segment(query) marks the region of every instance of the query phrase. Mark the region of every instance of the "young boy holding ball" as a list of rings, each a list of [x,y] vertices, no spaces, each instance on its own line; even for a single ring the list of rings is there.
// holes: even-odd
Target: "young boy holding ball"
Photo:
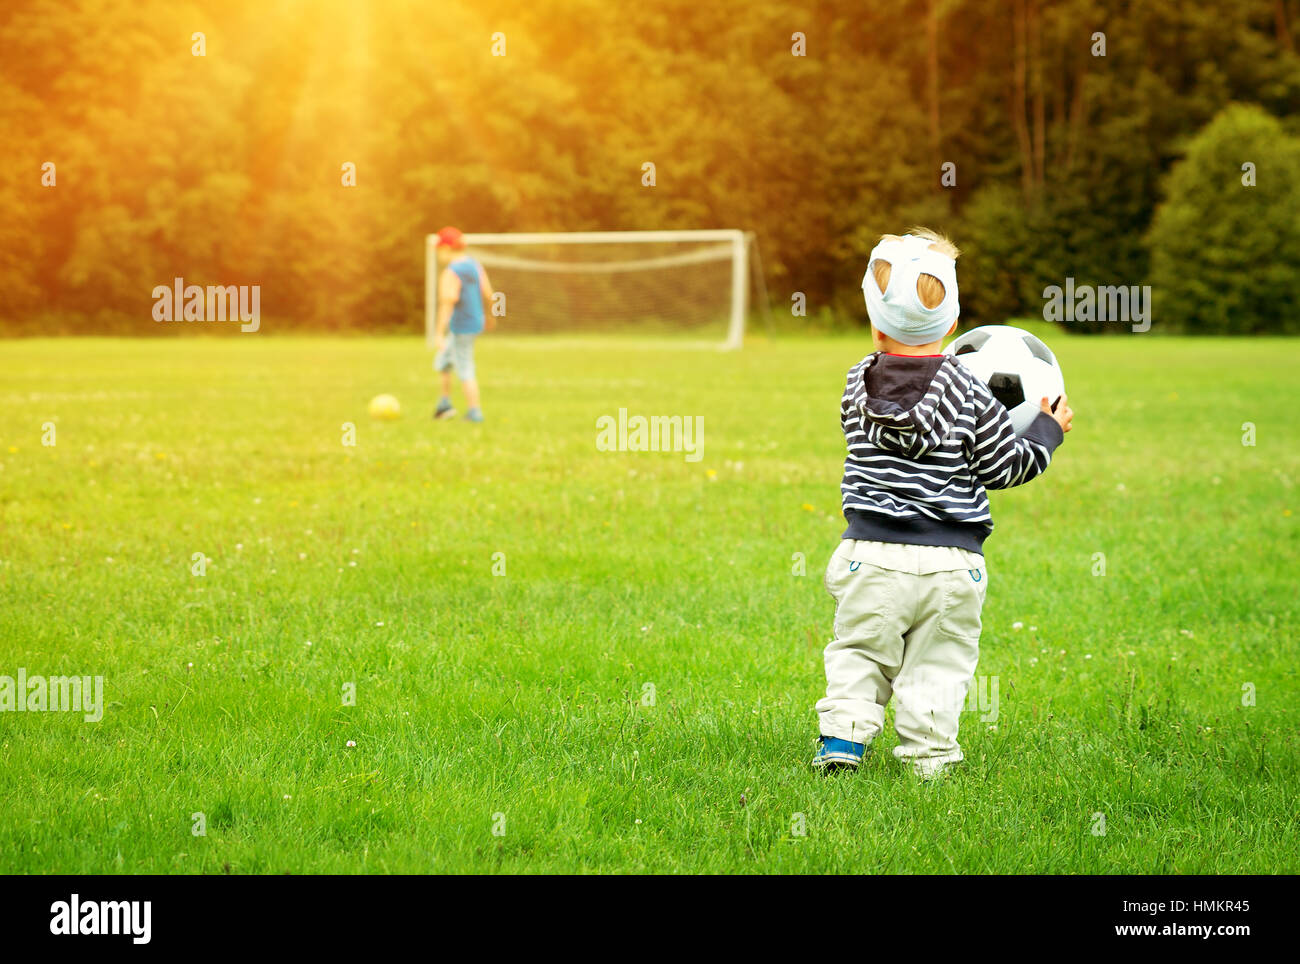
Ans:
[[[1063,395],[1054,413],[1045,398],[1039,415],[1019,439],[1005,410],[986,385],[942,349],[942,340],[956,330],[959,309],[955,262],[960,252],[944,237],[919,227],[906,236],[885,235],[872,252],[863,284],[875,350],[850,370],[841,404],[841,422],[848,450],[841,489],[847,529],[826,570],[825,585],[836,601],[835,637],[825,649],[826,695],[816,703],[822,736],[813,766],[826,771],[856,767],[884,725],[885,707],[895,697],[896,756],[925,780],[964,759],[957,739],[959,715],[975,673],[987,576],[981,546],[993,527],[986,490],[1018,486],[1043,473],[1074,417]]]

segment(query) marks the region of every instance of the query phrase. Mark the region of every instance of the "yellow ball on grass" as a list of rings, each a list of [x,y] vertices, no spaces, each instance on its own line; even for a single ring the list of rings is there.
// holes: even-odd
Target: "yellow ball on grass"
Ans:
[[[401,411],[400,404],[397,398],[390,394],[381,394],[371,400],[368,408],[369,414],[372,418],[382,420],[393,420],[399,418]]]

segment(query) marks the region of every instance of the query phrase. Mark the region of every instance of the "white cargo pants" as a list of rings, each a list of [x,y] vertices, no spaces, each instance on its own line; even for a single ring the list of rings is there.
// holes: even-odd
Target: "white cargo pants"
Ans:
[[[817,702],[821,734],[867,745],[883,730],[886,704],[895,696],[895,727],[899,742],[893,754],[923,770],[963,759],[957,739],[959,717],[977,666],[982,604],[986,595],[987,573],[982,554],[954,547],[932,547],[844,539],[826,567],[825,586],[837,602],[834,624],[835,637],[825,650],[826,696]]]

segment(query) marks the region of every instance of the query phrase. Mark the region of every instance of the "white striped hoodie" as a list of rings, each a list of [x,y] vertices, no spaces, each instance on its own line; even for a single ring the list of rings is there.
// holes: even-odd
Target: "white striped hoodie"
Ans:
[[[905,356],[874,352],[849,370],[841,407],[841,421],[847,447],[841,491],[844,516],[849,525],[842,538],[925,545],[954,546],[979,552],[993,525],[986,489],[1011,488],[1042,474],[1064,435],[1057,421],[1041,412],[1022,437],[1016,438],[1006,409],[994,398],[985,384],[951,356]]]

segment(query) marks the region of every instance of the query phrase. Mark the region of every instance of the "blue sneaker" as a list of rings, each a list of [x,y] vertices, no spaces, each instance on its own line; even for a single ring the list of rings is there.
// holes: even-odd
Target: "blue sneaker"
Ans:
[[[865,745],[823,735],[819,737],[820,747],[812,763],[812,767],[830,772],[841,768],[856,769],[862,761],[865,753]]]
[[[479,407],[469,408],[465,416],[466,421],[477,423],[482,423],[484,419],[483,413]]]
[[[453,418],[456,412],[450,400],[444,397],[439,402],[433,414],[433,418],[439,420]]]

